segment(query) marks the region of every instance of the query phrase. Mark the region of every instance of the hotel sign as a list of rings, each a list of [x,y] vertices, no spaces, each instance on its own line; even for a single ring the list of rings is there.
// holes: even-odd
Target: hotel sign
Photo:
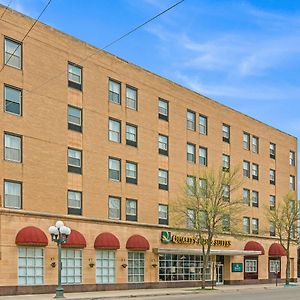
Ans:
[[[170,231],[162,231],[161,234],[161,242],[165,244],[171,243],[178,244],[187,244],[189,245],[200,244],[200,242],[199,238],[195,237],[172,234]],[[217,239],[212,241],[212,246],[227,247],[231,246],[231,241],[227,240],[221,240]],[[203,240],[205,241],[206,244],[207,242],[207,240]]]

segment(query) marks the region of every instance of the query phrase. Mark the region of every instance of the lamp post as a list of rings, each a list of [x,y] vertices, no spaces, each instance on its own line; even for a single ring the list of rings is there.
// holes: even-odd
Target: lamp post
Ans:
[[[49,228],[49,232],[51,236],[52,241],[57,243],[58,249],[58,286],[56,289],[56,293],[54,298],[64,298],[64,290],[61,284],[61,272],[62,268],[61,253],[61,245],[67,242],[69,236],[72,230],[68,227],[64,226],[64,223],[61,221],[57,221],[55,225],[56,226],[50,226]]]

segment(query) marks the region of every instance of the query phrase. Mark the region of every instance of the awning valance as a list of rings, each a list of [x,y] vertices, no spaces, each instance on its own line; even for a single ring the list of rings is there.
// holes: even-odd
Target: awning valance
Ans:
[[[263,255],[265,254],[265,251],[262,245],[259,243],[255,241],[248,241],[245,246],[244,249],[244,250],[249,251],[260,251],[262,256]]]
[[[68,239],[67,243],[63,244],[62,243],[62,247],[67,248],[85,248],[86,246],[86,241],[84,237],[79,231],[72,229],[71,228],[71,232],[68,238]]]
[[[36,227],[32,226],[27,226],[29,227],[25,227],[18,232],[16,236],[15,242],[17,245],[32,246],[47,246],[48,244],[48,240],[46,234],[40,229]]]
[[[144,251],[149,250],[150,246],[148,240],[142,236],[140,235],[133,235],[127,240],[126,247],[127,249],[134,250],[140,250]]]
[[[270,246],[269,251],[269,256],[286,256],[286,253],[283,247],[278,243],[274,243]]]
[[[117,237],[111,233],[105,232],[100,234],[96,237],[94,244],[94,248],[99,249],[113,249],[115,250],[120,248],[120,243]]]

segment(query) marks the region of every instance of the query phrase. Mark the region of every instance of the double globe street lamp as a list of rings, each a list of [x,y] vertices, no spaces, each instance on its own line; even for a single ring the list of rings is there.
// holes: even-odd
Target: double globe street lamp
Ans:
[[[61,252],[61,245],[67,242],[69,236],[72,230],[68,227],[64,226],[64,223],[61,221],[57,221],[55,225],[56,226],[50,226],[49,228],[49,232],[51,236],[52,241],[57,243],[58,249],[58,286],[56,289],[56,294],[54,298],[64,298],[64,290],[61,284],[61,273],[62,269]]]

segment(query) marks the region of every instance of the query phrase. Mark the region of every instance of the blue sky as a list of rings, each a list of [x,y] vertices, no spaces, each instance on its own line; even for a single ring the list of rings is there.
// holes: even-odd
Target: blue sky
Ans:
[[[300,75],[300,1],[292,0],[258,0],[254,1],[218,0],[186,0],[174,9],[108,49],[112,53],[181,84],[293,135],[300,137]],[[175,2],[175,0],[54,0],[40,20],[50,25],[100,48]],[[11,7],[33,17],[37,17],[48,0],[13,0]],[[0,0],[1,4],[7,4],[10,0]]]

